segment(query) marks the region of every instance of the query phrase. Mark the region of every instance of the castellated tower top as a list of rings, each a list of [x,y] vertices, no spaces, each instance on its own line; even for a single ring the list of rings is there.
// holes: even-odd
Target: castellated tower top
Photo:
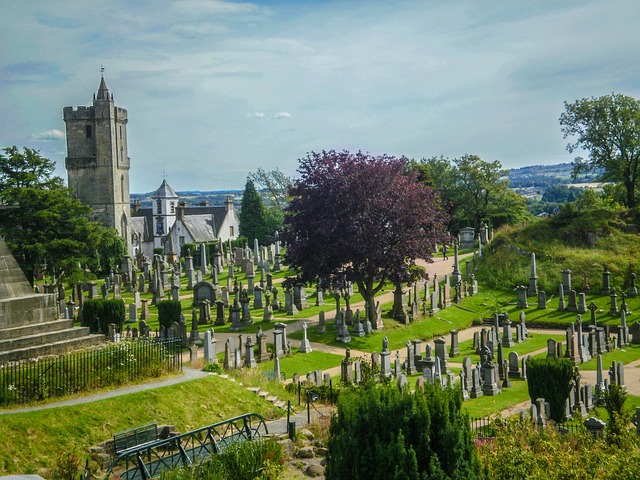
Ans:
[[[68,177],[68,185],[81,202],[92,207],[94,215],[94,219],[117,231],[129,244],[129,227],[130,209],[129,174],[130,162],[127,149],[127,128],[128,118],[126,109],[114,105],[113,96],[109,90],[102,75],[97,92],[93,96],[92,106],[63,107],[63,117],[66,125],[67,155],[65,161]]]

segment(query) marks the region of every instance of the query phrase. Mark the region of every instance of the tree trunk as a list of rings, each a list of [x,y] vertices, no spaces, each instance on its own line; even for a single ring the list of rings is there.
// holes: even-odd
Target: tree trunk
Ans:
[[[636,206],[635,191],[635,184],[630,179],[625,181],[625,185],[627,192],[627,207],[629,208],[633,208]]]

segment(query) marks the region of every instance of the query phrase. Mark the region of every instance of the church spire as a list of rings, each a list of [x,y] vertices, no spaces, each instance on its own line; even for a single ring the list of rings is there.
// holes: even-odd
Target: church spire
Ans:
[[[103,75],[104,71],[104,67],[101,67],[101,79],[96,98],[96,100],[112,100],[112,97],[111,97]]]

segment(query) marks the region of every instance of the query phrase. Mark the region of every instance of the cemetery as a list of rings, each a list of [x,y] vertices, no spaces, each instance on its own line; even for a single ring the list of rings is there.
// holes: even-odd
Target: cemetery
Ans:
[[[41,258],[24,268],[29,253],[19,242],[0,239],[0,411],[0,432],[11,445],[0,458],[0,472],[35,471],[63,479],[61,464],[82,475],[100,478],[172,478],[169,471],[181,467],[197,477],[199,467],[220,465],[229,456],[259,446],[278,459],[267,478],[279,478],[287,458],[308,476],[349,479],[355,468],[373,477],[382,468],[431,469],[437,477],[483,478],[481,463],[499,478],[493,447],[517,424],[530,436],[565,435],[558,442],[595,445],[594,454],[624,445],[640,452],[640,336],[637,251],[638,214],[607,209],[606,214],[567,208],[545,221],[503,223],[496,232],[482,216],[464,218],[470,225],[453,234],[435,189],[418,180],[418,165],[394,157],[331,151],[299,159],[301,178],[287,185],[283,224],[268,235],[247,234],[246,223],[232,224],[222,237],[208,232],[205,241],[179,246],[163,239],[166,213],[175,214],[175,194],[155,204],[154,240],[143,249],[133,248],[127,235],[127,192],[100,190],[121,214],[119,224],[108,208],[104,227],[92,226],[108,244],[76,242],[78,258]],[[65,108],[65,120],[74,125],[112,102],[103,78],[92,110]],[[70,178],[80,179],[82,158],[69,161]],[[314,444],[314,432],[296,433],[297,424],[316,428],[323,438]],[[457,165],[485,165],[477,156],[459,158]],[[82,198],[94,208],[105,198]],[[235,226],[252,240],[235,238]],[[233,201],[227,196],[226,212],[233,212]],[[611,461],[598,456],[599,468]],[[634,462],[635,453],[618,462]],[[186,220],[176,230],[194,225]]]
[[[451,288],[449,273],[439,281],[411,285],[399,296],[391,284],[380,295],[378,328],[373,330],[370,318],[361,311],[362,297],[349,285],[340,293],[305,285],[286,286],[289,273],[285,265],[273,276],[268,256],[277,250],[274,245],[255,249],[238,249],[220,259],[222,273],[213,265],[202,260],[192,281],[189,271],[196,271],[188,255],[183,264],[176,260],[171,268],[161,256],[138,274],[137,265],[92,284],[64,292],[71,298],[61,316],[75,319],[78,326],[87,320],[78,319],[79,306],[94,299],[116,299],[127,307],[118,323],[93,326],[107,343],[118,344],[149,338],[176,338],[192,363],[218,364],[220,369],[249,380],[261,371],[267,385],[279,381],[292,386],[343,388],[360,382],[373,371],[376,381],[420,390],[426,383],[461,387],[465,408],[473,418],[505,411],[546,423],[539,403],[515,412],[508,409],[528,402],[526,364],[529,357],[569,358],[579,372],[567,401],[566,418],[571,419],[577,412],[586,419],[611,383],[625,387],[625,364],[640,359],[640,338],[636,322],[626,321],[640,305],[640,297],[623,295],[618,305],[614,292],[576,296],[570,289],[563,309],[564,283],[557,298],[524,306],[522,299],[502,293],[498,313],[476,285],[472,296],[466,288]],[[178,303],[173,322],[160,321],[159,308],[166,301]],[[533,328],[529,318],[541,319],[541,310],[554,314],[554,329],[539,320]],[[245,287],[254,276],[261,280],[255,281],[252,296]],[[437,307],[433,309],[429,292],[438,291]],[[474,280],[472,267],[461,278]],[[557,274],[563,283],[569,279],[566,271]],[[288,388],[290,398],[295,398],[296,390]],[[192,312],[188,327],[185,313]],[[283,289],[284,301],[276,301]],[[210,305],[216,305],[216,313],[210,312]],[[243,371],[255,371],[247,378]],[[397,320],[398,309],[405,313]],[[288,397],[283,388],[279,396]]]

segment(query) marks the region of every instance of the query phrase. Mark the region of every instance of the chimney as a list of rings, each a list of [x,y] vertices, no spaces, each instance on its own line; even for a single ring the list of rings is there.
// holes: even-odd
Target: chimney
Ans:
[[[225,211],[232,211],[234,210],[234,206],[233,199],[232,195],[227,195],[225,203]]]
[[[182,221],[180,222],[184,222],[185,217],[186,203],[182,201],[178,203],[178,206],[176,210],[176,219]]]

